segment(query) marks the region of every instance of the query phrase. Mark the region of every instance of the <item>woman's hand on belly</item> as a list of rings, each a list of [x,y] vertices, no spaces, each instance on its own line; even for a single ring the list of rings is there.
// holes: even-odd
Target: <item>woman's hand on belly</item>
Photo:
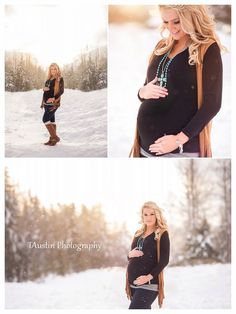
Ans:
[[[144,275],[140,276],[134,280],[133,284],[134,283],[136,285],[141,285],[146,283],[153,279],[153,277],[150,273],[149,275]]]
[[[54,105],[49,107],[52,107],[48,110],[51,112],[57,109],[57,107],[58,106]]]
[[[129,252],[128,255],[129,258],[139,257],[144,255],[144,253],[136,248],[135,248]]]
[[[48,100],[47,98],[47,103],[53,103],[55,100],[55,98],[49,98]]]
[[[168,94],[168,90],[165,88],[154,84],[157,82],[157,78],[155,76],[155,79],[150,82],[146,85],[141,88],[140,88],[139,92],[139,96],[144,99],[157,99],[161,97],[166,97]]]
[[[158,139],[152,144],[149,147],[150,152],[155,153],[158,155],[169,153],[173,151],[179,147],[179,144],[184,144],[190,139],[182,132],[178,133],[180,134],[174,135],[166,135]]]

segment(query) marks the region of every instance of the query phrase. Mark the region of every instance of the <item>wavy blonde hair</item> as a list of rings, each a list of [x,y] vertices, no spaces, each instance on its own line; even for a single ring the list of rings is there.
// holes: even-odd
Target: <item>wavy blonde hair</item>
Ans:
[[[54,89],[54,95],[56,95],[59,91],[59,84],[61,77],[61,72],[59,67],[58,64],[54,63],[51,63],[48,69],[48,71],[47,80],[51,79],[52,75],[51,77],[51,70],[50,70],[52,66],[55,67],[56,67],[57,71],[56,75],[56,79]]]
[[[135,232],[135,237],[137,237],[145,233],[146,229],[146,226],[143,221],[143,212],[144,208],[146,208],[153,209],[156,217],[156,223],[155,228],[156,226],[155,233],[155,239],[159,238],[159,234],[160,235],[162,230],[168,230],[165,218],[163,217],[162,210],[160,207],[158,207],[156,203],[151,201],[147,201],[149,202],[145,202],[142,207],[141,210],[140,214],[141,218],[142,228]]]
[[[176,12],[179,18],[182,29],[185,33],[189,35],[189,64],[192,65],[200,63],[198,54],[200,45],[205,44],[209,44],[213,40],[217,43],[221,51],[227,50],[221,43],[215,31],[215,24],[213,16],[209,14],[207,6],[203,5],[159,5],[159,11],[170,9]],[[161,35],[163,39],[160,43],[154,50],[154,54],[161,55],[165,53],[170,50],[173,46],[175,41],[171,34],[166,38],[164,38],[163,33],[166,28],[164,24],[161,27]]]

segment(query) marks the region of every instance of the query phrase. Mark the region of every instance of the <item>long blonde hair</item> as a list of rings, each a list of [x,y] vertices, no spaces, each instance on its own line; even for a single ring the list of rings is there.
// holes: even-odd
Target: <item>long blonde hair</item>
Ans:
[[[160,207],[158,207],[156,203],[151,201],[147,201],[149,202],[145,202],[141,208],[141,213],[140,211],[142,227],[135,233],[135,237],[137,237],[143,234],[146,230],[146,226],[143,221],[143,212],[144,208],[146,208],[153,209],[156,217],[155,234],[155,239],[156,239],[160,236],[161,232],[161,231],[169,229],[167,227],[167,226],[165,218],[163,217],[162,210]]]
[[[57,72],[56,73],[56,78],[54,88],[54,95],[56,95],[59,91],[60,87],[59,89],[59,84],[61,77],[61,72],[59,67],[58,64],[54,63],[51,63],[48,69],[48,71],[47,80],[51,79],[52,75],[51,77],[51,66],[56,67]]]
[[[219,39],[215,31],[215,23],[212,15],[209,14],[206,5],[159,5],[159,10],[170,9],[176,12],[179,18],[182,29],[185,33],[189,35],[189,64],[191,65],[200,63],[198,54],[200,45],[205,44],[209,44],[213,39],[218,45],[221,51],[226,51],[225,47],[221,44]],[[164,38],[163,33],[165,29],[165,25],[162,25],[161,30],[161,34],[163,38],[162,44],[156,47],[153,54],[160,55],[165,53],[170,50],[173,46],[175,41],[171,34],[166,38]]]

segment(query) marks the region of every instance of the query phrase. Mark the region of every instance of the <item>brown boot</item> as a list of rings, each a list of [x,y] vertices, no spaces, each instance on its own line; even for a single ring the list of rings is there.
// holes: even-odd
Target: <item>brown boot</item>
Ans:
[[[56,145],[56,143],[60,141],[59,137],[56,135],[55,126],[54,128],[52,124],[46,124],[46,127],[50,135],[50,138],[46,145],[52,146]]]
[[[50,145],[52,140],[51,135],[48,141],[43,144],[45,145]],[[55,133],[56,131],[56,124],[52,124],[54,123],[50,124],[54,127]],[[56,135],[57,139],[57,142],[61,141],[59,140],[61,139],[57,136]]]
[[[49,145],[51,141],[51,136],[48,141],[43,144],[45,145]]]
[[[55,133],[57,128],[56,124],[52,123],[52,126],[54,127]],[[60,136],[59,138],[56,134],[58,142],[60,141]]]

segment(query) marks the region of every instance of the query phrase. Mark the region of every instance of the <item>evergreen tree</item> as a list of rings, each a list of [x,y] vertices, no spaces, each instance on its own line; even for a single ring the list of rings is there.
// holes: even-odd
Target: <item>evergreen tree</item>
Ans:
[[[186,240],[186,254],[185,258],[188,260],[192,263],[195,261],[201,262],[201,263],[205,261],[209,262],[210,261],[218,261],[218,253],[216,249],[214,247],[213,234],[210,229],[210,226],[206,219],[204,219],[199,227],[197,227],[191,232],[193,233],[188,234]]]
[[[39,66],[34,58],[28,53],[23,53],[14,51],[12,52],[6,52],[5,57],[5,90],[10,92],[25,91],[29,91],[29,90],[42,88],[46,75],[45,71]]]
[[[14,185],[9,178],[8,172],[6,169],[5,174],[5,275],[6,281],[12,281],[19,280],[20,274],[19,267],[19,263],[21,262],[18,248],[18,244],[20,240],[20,235],[18,234],[17,225],[19,210],[18,196]]]

